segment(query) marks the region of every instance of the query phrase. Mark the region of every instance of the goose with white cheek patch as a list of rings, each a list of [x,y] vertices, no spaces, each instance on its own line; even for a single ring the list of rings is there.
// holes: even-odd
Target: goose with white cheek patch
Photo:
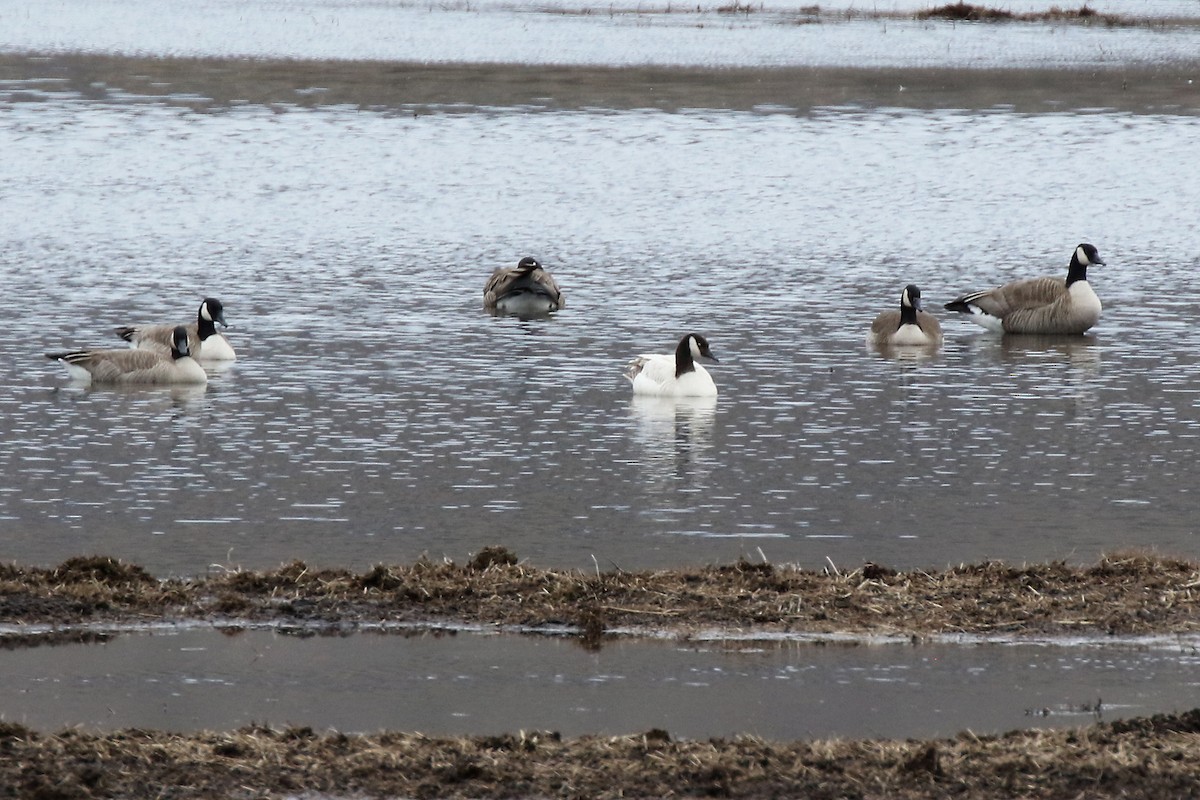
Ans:
[[[992,331],[1022,334],[1076,335],[1084,333],[1096,324],[1101,314],[1101,302],[1087,280],[1087,267],[1105,264],[1092,244],[1082,243],[1076,247],[1069,265],[1066,278],[1042,277],[1013,282],[995,288],[967,294],[945,305],[945,309],[967,314],[972,321]]]
[[[565,306],[565,298],[553,276],[543,268],[537,260],[531,257],[523,257],[515,267],[499,268],[490,276],[484,287],[484,309],[494,313],[521,315],[536,315],[557,311]]]
[[[873,322],[868,333],[867,340],[868,344],[884,347],[889,346],[917,346],[932,347],[940,344],[943,337],[941,326],[936,318],[921,309],[921,291],[916,285],[909,284],[902,291],[899,309],[880,313]]]
[[[642,354],[630,361],[625,370],[625,376],[631,381],[635,395],[667,397],[716,397],[717,388],[710,374],[696,359],[703,358],[719,363],[717,358],[712,354],[707,340],[699,334],[688,334],[683,337],[672,354]]]
[[[216,330],[217,322],[223,327],[229,327],[225,319],[223,305],[218,298],[208,297],[203,300],[198,310],[196,322],[186,326],[192,355],[199,360],[210,361],[236,361],[236,354],[227,337]],[[165,354],[171,351],[175,325],[120,326],[115,331],[119,337],[129,342],[133,348],[149,350]]]
[[[72,379],[82,384],[139,385],[205,384],[208,380],[205,371],[190,354],[188,332],[185,326],[176,326],[172,333],[172,346],[168,354],[142,349],[107,349],[71,351],[45,354],[47,358],[63,363]]]

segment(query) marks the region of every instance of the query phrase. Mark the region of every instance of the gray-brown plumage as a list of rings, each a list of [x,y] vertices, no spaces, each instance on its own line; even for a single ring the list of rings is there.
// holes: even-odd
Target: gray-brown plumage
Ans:
[[[1013,282],[995,288],[967,294],[945,305],[947,310],[968,314],[971,320],[993,331],[1030,334],[1082,334],[1096,324],[1101,314],[1101,302],[1088,282],[1086,270],[1092,264],[1105,264],[1092,244],[1082,243],[1075,248],[1066,278],[1042,277]]]
[[[198,310],[196,322],[186,326],[191,354],[197,359],[211,361],[236,361],[236,354],[227,338],[217,331],[216,324],[227,327],[221,300],[210,297],[203,300]],[[165,354],[170,353],[175,325],[158,325],[124,326],[115,329],[116,334],[136,348],[149,350]]]
[[[541,314],[559,310],[565,306],[565,299],[556,281],[534,258],[524,257],[513,267],[496,269],[484,286],[484,308],[492,312],[525,315]]]
[[[44,354],[48,358],[62,362],[73,379],[85,383],[108,384],[202,384],[207,382],[206,372],[189,353],[188,334],[184,326],[177,326],[172,333],[172,348],[169,355],[142,349],[107,349],[70,351]]]
[[[872,323],[868,336],[868,343],[883,346],[933,346],[941,343],[943,336],[940,324],[936,318],[921,309],[921,291],[916,285],[909,284],[902,291],[899,309],[880,313]]]

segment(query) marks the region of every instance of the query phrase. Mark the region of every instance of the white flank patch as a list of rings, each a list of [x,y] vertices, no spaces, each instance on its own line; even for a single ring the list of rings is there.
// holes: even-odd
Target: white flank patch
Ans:
[[[989,330],[996,332],[1004,332],[1002,319],[995,316],[988,314],[974,305],[969,305],[971,312],[969,319],[979,325]]]

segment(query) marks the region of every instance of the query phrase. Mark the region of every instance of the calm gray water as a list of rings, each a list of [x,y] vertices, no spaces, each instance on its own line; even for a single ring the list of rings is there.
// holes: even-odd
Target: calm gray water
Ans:
[[[1090,561],[1105,551],[1138,546],[1198,558],[1194,469],[1200,428],[1198,176],[1190,156],[1200,138],[1196,26],[1127,29],[852,22],[791,27],[768,15],[739,21],[527,13],[497,5],[463,8],[317,2],[294,14],[270,4],[111,2],[104,6],[0,0],[0,278],[7,337],[0,349],[0,559],[49,565],[81,553],[108,553],[164,574],[199,574],[214,565],[269,568],[293,559],[354,568],[427,556],[464,560],[484,545],[503,544],[540,567],[667,567],[759,557],[808,565],[925,567],[985,559]],[[1190,705],[1190,654],[1126,648],[690,646],[621,642],[590,654],[561,641],[479,637],[307,639],[194,633],[121,637],[104,646],[5,653],[3,718],[43,725],[226,727],[254,720],[364,730],[386,727],[457,733],[544,727],[571,733],[666,728],[676,735],[916,735],[1090,721],[1071,711],[1100,697],[1114,716]],[[1077,242],[1093,241],[1109,264],[1090,275],[1106,310],[1093,334],[1077,340],[999,339],[945,317],[946,345],[932,358],[888,358],[863,346],[869,320],[915,281],[933,309],[962,291],[1035,274],[1060,274]],[[481,68],[477,104],[388,60],[746,67],[783,64],[807,81],[806,65],[847,64],[883,68],[832,87],[872,85],[871,99],[793,106],[787,97],[729,111],[701,90],[725,72],[684,71],[664,104],[645,73],[542,73],[555,96],[513,106],[504,90],[530,73]],[[116,343],[114,325],[188,320],[207,294],[223,299],[240,359],[200,390],[82,390],[42,352]],[[715,404],[634,402],[620,369],[634,353],[668,350],[687,331],[704,332],[719,358]],[[537,255],[565,287],[569,307],[546,321],[491,318],[479,306],[489,271]],[[190,64],[16,55],[20,50],[382,60],[357,69],[254,62],[294,88],[247,86],[238,61],[206,63],[207,82],[182,80]],[[1021,96],[974,67],[1104,67]],[[395,94],[342,101],[364,74],[397,76]],[[1159,0],[1146,13],[1196,17],[1193,5]],[[911,68],[925,68],[923,97],[907,90]],[[938,84],[975,88],[938,95]]]
[[[1095,11],[1161,21],[1150,26],[1114,27],[1104,24],[962,24],[908,19],[913,11],[945,4],[934,0],[886,0],[879,2],[785,0],[736,3],[718,0],[681,3],[670,0],[549,0],[535,3],[518,0],[400,0],[384,3],[373,0],[194,0],[183,5],[165,0],[0,0],[0,51],[17,46],[31,50],[100,52],[158,56],[226,56],[264,58],[366,59],[371,61],[560,65],[564,64],[745,66],[828,65],[886,68],[1036,66],[1106,68],[1140,64],[1194,63],[1200,48],[1200,4],[1195,0],[1098,0],[1087,4]],[[978,4],[1021,12],[1082,5],[1031,0]],[[720,13],[721,7],[751,7],[751,13]],[[871,18],[873,13],[899,14],[900,18]]]
[[[445,636],[362,635],[300,639],[262,631],[231,635],[210,631],[121,636],[101,646],[41,648],[5,653],[0,679],[5,720],[53,730],[70,724],[109,730],[135,726],[175,730],[226,730],[255,723],[367,732],[388,729],[443,735],[556,729],[565,735],[618,734],[661,728],[690,739],[750,733],[770,738],[948,736],[967,729],[983,734],[1028,727],[1063,727],[1194,706],[1197,660],[1193,647],[1066,647],[1027,645],[923,645],[843,646],[618,642],[592,653],[564,640],[471,635]]]
[[[1107,112],[1031,114],[840,108],[811,113],[526,112],[496,109],[416,116],[385,109],[245,107],[203,114],[162,103],[95,102],[48,90],[36,101],[4,103],[0,173],[7,219],[0,254],[10,338],[0,355],[0,513],[7,559],[48,564],[81,552],[111,553],[163,573],[196,573],[215,563],[263,568],[295,558],[358,567],[428,555],[462,560],[486,544],[504,544],[538,565],[650,567],[732,560],[745,553],[804,564],[927,566],[988,558],[1089,560],[1108,550],[1136,545],[1196,557],[1194,462],[1200,428],[1197,340],[1200,180],[1179,158],[1198,140],[1200,117]],[[925,361],[882,358],[862,345],[867,324],[914,281],[934,308],[961,291],[1034,274],[1060,274],[1076,242],[1094,241],[1109,264],[1091,275],[1107,310],[1093,335],[1077,340],[998,339],[950,318],[943,352]],[[205,293],[223,298],[241,359],[202,391],[77,391],[43,351],[118,343],[108,330],[120,324],[190,319]],[[704,332],[723,362],[713,369],[722,394],[713,408],[634,404],[620,368],[631,354],[670,349],[681,334]],[[535,254],[565,286],[569,308],[549,319],[525,322],[482,314],[481,287],[491,268]]]

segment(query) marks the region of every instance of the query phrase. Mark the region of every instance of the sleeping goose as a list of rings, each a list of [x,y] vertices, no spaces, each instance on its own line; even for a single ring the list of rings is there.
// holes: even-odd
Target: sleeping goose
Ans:
[[[921,309],[921,291],[916,285],[910,284],[902,290],[899,309],[880,313],[872,323],[867,338],[868,343],[880,346],[935,346],[941,343],[942,333],[940,324],[936,318]]]
[[[236,361],[236,355],[228,339],[216,330],[216,322],[228,328],[223,311],[223,305],[219,299],[210,297],[203,300],[198,310],[196,323],[187,326],[191,351],[196,359],[208,361]],[[134,348],[151,350],[165,354],[171,352],[173,332],[176,326],[170,325],[145,325],[141,326],[125,326],[114,329],[118,336],[130,342]]]
[[[496,269],[484,286],[484,308],[492,312],[522,315],[543,314],[561,309],[565,304],[565,299],[554,278],[533,257],[523,257],[515,267]]]
[[[1041,334],[1082,334],[1097,323],[1101,313],[1101,302],[1087,281],[1087,267],[1093,264],[1105,265],[1093,244],[1081,243],[1075,248],[1066,278],[1042,277],[1013,282],[991,289],[967,294],[945,305],[945,309],[970,315],[971,320],[990,330],[1008,333]]]
[[[688,334],[681,339],[673,354],[642,354],[630,361],[625,370],[625,376],[632,382],[634,395],[650,395],[664,397],[716,397],[717,389],[709,373],[702,365],[695,363],[695,358],[705,358],[715,362],[719,361],[711,352],[707,340],[699,334]]]
[[[190,356],[188,331],[185,326],[176,326],[172,333],[172,345],[169,355],[145,349],[110,349],[71,351],[45,354],[47,358],[60,361],[64,364],[72,378],[82,383],[111,384],[203,384],[207,382],[207,376],[203,368]]]

